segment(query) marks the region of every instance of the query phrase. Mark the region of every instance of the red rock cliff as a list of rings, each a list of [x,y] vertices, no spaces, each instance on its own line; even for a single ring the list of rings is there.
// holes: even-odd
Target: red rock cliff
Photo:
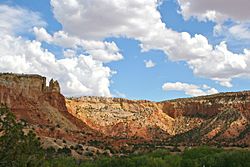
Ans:
[[[51,80],[49,86],[46,86],[46,78],[38,75],[15,74],[7,73],[4,73],[0,74],[0,103],[5,104],[13,110],[28,109],[33,106],[34,108],[37,104],[42,103],[45,101],[47,102],[54,107],[60,110],[61,111],[66,111],[65,102],[64,98],[60,93],[60,88],[58,82],[56,81]]]
[[[226,109],[234,109],[239,111],[244,114],[247,118],[248,119],[250,119],[250,91],[242,91],[244,92],[240,92],[222,93],[213,95],[196,97],[192,98],[186,98],[167,101],[162,102],[158,103],[158,104],[162,106],[163,111],[173,118],[175,118],[182,115],[183,116],[191,116],[210,117],[214,116],[223,111]]]
[[[92,128],[107,135],[118,138],[133,138],[138,137],[147,140],[153,140],[170,143],[174,142],[199,144],[204,143],[219,143],[226,144],[233,143],[250,144],[250,130],[249,126],[250,102],[250,92],[238,92],[236,93],[222,93],[214,95],[191,98],[181,99],[159,102],[153,102],[142,100],[136,101],[124,99],[116,98],[90,97],[86,97],[67,99],[66,102],[69,112],[76,117],[80,119]]]
[[[213,144],[217,143],[224,144],[250,144],[250,92],[222,93],[214,95],[191,98],[171,100],[160,102],[154,102],[142,100],[137,101],[118,98],[92,97],[86,97],[66,99],[66,105],[64,96],[60,94],[60,87],[57,81],[51,80],[46,87],[46,78],[38,75],[29,75],[5,73],[0,75],[0,103],[6,104],[15,114],[18,119],[24,119],[35,128],[38,134],[45,137],[62,138],[76,142],[85,142],[97,140],[104,143],[115,144],[120,143],[136,143],[151,142],[163,144],[169,144],[176,142],[186,144],[195,144],[208,143]],[[57,132],[50,132],[50,128],[54,129],[56,127],[60,127]]]

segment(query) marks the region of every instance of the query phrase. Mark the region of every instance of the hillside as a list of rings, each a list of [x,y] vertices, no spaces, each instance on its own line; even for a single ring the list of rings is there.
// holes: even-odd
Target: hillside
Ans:
[[[249,113],[250,105],[250,92],[239,92],[235,93],[223,93],[215,95],[158,102],[142,101],[143,100],[135,101],[118,98],[86,97],[67,99],[66,102],[68,110],[71,114],[80,119],[92,128],[105,134],[117,138],[141,138],[147,141],[157,142],[169,144],[178,143],[195,145],[204,144],[221,144],[226,146],[233,145],[249,145],[250,139],[249,123],[250,117]]]
[[[141,100],[136,101],[119,98],[91,97],[69,98],[65,99],[60,92],[60,87],[58,82],[52,79],[46,87],[46,78],[38,75],[33,75],[2,73],[0,76],[0,103],[7,105],[19,120],[23,120],[27,122],[27,129],[33,129],[41,139],[44,147],[52,146],[56,148],[71,147],[72,152],[77,156],[86,153],[101,153],[110,154],[110,152],[129,152],[150,147],[177,145],[196,145],[207,144],[225,146],[250,146],[250,92],[221,93],[214,95],[157,102]]]
[[[48,85],[46,87],[46,78],[38,75],[15,74],[9,73],[2,73],[0,76],[0,103],[7,106],[14,113],[18,120],[24,121],[27,125],[27,130],[34,130],[41,140],[45,148],[49,147],[53,147],[57,149],[66,147],[75,146],[81,143],[85,145],[88,141],[97,139],[102,141],[102,134],[95,131],[90,128],[80,120],[71,115],[67,110],[65,103],[65,98],[60,92],[60,87],[57,81],[51,79]]]

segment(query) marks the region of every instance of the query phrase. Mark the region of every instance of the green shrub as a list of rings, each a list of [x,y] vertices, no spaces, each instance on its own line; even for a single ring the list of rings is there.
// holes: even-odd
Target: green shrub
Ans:
[[[20,122],[17,122],[14,115],[10,112],[8,108],[4,106],[0,106],[0,133],[2,134],[0,137],[0,166],[14,166],[12,167],[19,166],[41,166],[44,161],[45,156],[39,141],[34,133],[30,131],[26,134],[23,132],[23,128],[24,124]]]

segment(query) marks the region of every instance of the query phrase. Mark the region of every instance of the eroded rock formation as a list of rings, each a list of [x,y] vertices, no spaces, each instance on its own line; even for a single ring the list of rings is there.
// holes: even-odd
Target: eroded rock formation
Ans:
[[[116,98],[88,97],[84,97],[66,100],[68,111],[94,129],[112,137],[121,138],[142,138],[149,141],[156,141],[170,143],[176,142],[186,144],[205,144],[205,143],[230,145],[231,144],[236,144],[250,145],[250,139],[249,123],[250,117],[250,92],[246,91],[247,92],[229,93],[223,93],[215,95],[191,98],[172,100],[160,102],[154,102],[142,100],[138,101]]]
[[[60,111],[67,111],[65,105],[65,101],[64,97],[60,93],[60,88],[58,82],[51,80],[49,86],[46,86],[46,78],[38,75],[25,74],[0,73],[0,103],[6,105],[14,111],[21,110],[31,110],[36,109],[47,103],[56,109]]]
[[[65,99],[61,93],[59,83],[52,79],[46,86],[46,78],[38,75],[33,75],[2,73],[0,76],[0,103],[6,104],[17,117],[19,119],[25,120],[28,124],[30,129],[34,129],[38,135],[42,138],[43,142],[56,147],[79,145],[79,143],[83,146],[95,146],[102,152],[111,147],[117,151],[125,148],[131,151],[140,148],[144,145],[148,146],[150,145],[172,145],[176,143],[184,145],[195,145],[206,144],[230,146],[232,145],[245,146],[250,146],[250,91],[231,93],[222,93],[214,95],[157,102],[142,100],[137,101],[118,98],[92,97],[85,97]],[[57,140],[65,140],[66,142],[58,144]]]
[[[46,78],[38,75],[15,74],[9,73],[0,73],[0,103],[3,105],[7,105],[17,118],[17,119],[22,120],[28,123],[28,129],[33,129],[40,137],[44,143],[50,143],[49,145],[60,147],[54,142],[58,139],[77,143],[81,141],[87,141],[94,138],[85,134],[95,134],[92,136],[97,136],[96,133],[80,120],[71,115],[67,110],[64,96],[60,92],[60,88],[58,82],[53,80],[50,81],[48,86],[46,86]]]

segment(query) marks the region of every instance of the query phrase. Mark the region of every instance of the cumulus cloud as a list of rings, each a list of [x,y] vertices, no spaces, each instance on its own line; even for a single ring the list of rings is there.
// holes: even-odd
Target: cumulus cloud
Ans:
[[[79,55],[74,57],[69,56],[59,60],[56,59],[55,55],[45,49],[41,48],[41,43],[37,41],[26,40],[20,37],[14,37],[9,35],[0,36],[0,39],[2,42],[0,46],[0,71],[3,72],[30,73],[35,73],[43,75],[49,78],[53,77],[59,81],[61,85],[63,93],[68,96],[93,95],[106,96],[110,96],[109,86],[110,82],[109,80],[112,75],[112,72],[110,68],[104,66],[101,62],[94,60],[92,56]]]
[[[205,36],[197,34],[193,36],[186,32],[177,32],[167,27],[161,20],[161,16],[157,8],[161,1],[157,0],[143,0],[139,1],[129,0],[86,0],[82,1],[78,0],[51,0],[51,4],[53,8],[54,15],[58,21],[62,24],[63,30],[50,34],[43,28],[37,28],[45,26],[38,14],[24,9],[5,6],[0,12],[0,35],[1,40],[6,42],[0,46],[0,62],[5,65],[0,67],[0,71],[27,72],[37,73],[58,78],[63,84],[64,93],[75,95],[79,89],[78,93],[89,95],[110,95],[109,89],[110,79],[112,72],[110,68],[106,67],[104,63],[120,60],[122,56],[119,52],[118,48],[114,42],[104,42],[105,37],[126,37],[135,39],[141,42],[142,51],[147,51],[151,49],[158,49],[163,51],[171,61],[185,61],[193,71],[195,75],[208,78],[218,82],[222,85],[228,87],[232,86],[231,82],[233,78],[245,76],[249,76],[250,68],[250,50],[245,49],[243,53],[239,54],[235,54],[228,49],[226,43],[222,41],[219,45],[214,46],[209,43]],[[241,20],[247,20],[247,15],[233,17],[231,12],[217,12],[217,7],[216,10],[206,12],[200,19],[214,20],[218,22],[224,20],[228,17]],[[63,50],[64,58],[57,60],[53,54],[49,52],[41,46],[41,42],[60,46]],[[37,40],[31,41],[15,36],[17,30],[15,27],[25,30],[29,29],[35,25],[34,31]],[[193,8],[185,17],[188,18],[192,15]],[[236,33],[240,28],[236,28],[231,31]],[[20,65],[14,64],[18,60],[20,61]],[[218,33],[222,27],[217,27]],[[180,12],[185,13],[183,7]],[[184,1],[179,1],[179,3],[184,3]],[[190,3],[195,1],[188,0]],[[190,9],[187,4],[186,8]]]
[[[3,34],[16,34],[27,31],[32,30],[32,27],[36,25],[39,26],[45,26],[46,24],[46,22],[44,22],[39,14],[39,13],[34,12],[18,7],[12,7],[5,5],[0,5],[0,33]]]
[[[155,63],[151,60],[145,60],[144,62],[145,64],[146,69],[147,68],[151,68],[155,67],[156,63]]]
[[[229,1],[227,0],[218,0],[214,1],[208,0],[177,0],[180,5],[181,13],[184,17],[185,19],[189,19],[191,17],[195,17],[199,19],[200,20],[209,20],[219,22],[224,21],[228,19],[231,19],[239,21],[249,21],[250,19],[250,12],[248,7],[250,6],[250,1],[246,0]]]
[[[156,12],[156,9],[160,1],[154,0],[142,0],[138,1],[130,0],[86,0],[82,1],[78,0],[51,0],[51,4],[53,7],[53,11],[56,18],[63,26],[63,30],[71,34],[88,39],[102,39],[106,37],[115,36],[138,37],[143,37],[151,29],[152,35],[154,35],[156,29],[164,28],[164,24],[160,20],[161,16],[159,12]]]
[[[109,89],[110,83],[110,78],[114,73],[110,68],[105,66],[103,63],[121,59],[122,57],[117,46],[112,42],[92,41],[88,41],[69,35],[63,31],[59,31],[51,35],[43,28],[39,28],[35,27],[33,30],[36,36],[37,40],[29,40],[17,34],[32,30],[32,26],[45,26],[44,21],[40,18],[38,14],[18,7],[12,7],[0,5],[0,39],[1,43],[0,48],[0,72],[32,73],[43,75],[49,78],[57,79],[60,83],[62,89],[62,93],[68,96],[95,95],[100,96],[112,96]],[[42,46],[41,40],[42,41],[60,46],[63,50],[64,57],[57,59],[55,55]],[[78,51],[82,46],[82,51]]]
[[[229,32],[232,36],[236,38],[250,40],[250,23],[246,24],[237,24],[229,28]]]
[[[244,50],[244,52],[240,54],[236,54],[228,50],[226,43],[222,41],[219,45],[214,46],[209,43],[205,36],[197,34],[193,36],[186,32],[177,32],[166,27],[165,23],[161,22],[161,16],[157,8],[159,0],[143,0],[139,1],[129,0],[90,0],[82,1],[76,0],[72,1],[64,0],[52,0],[51,3],[55,17],[62,23],[63,29],[73,35],[79,36],[90,39],[101,39],[112,36],[119,37],[121,36],[135,39],[141,42],[142,51],[147,51],[151,49],[158,49],[163,51],[171,61],[186,61],[190,68],[193,70],[194,74],[199,76],[209,78],[218,82],[222,85],[228,87],[232,86],[230,81],[234,78],[245,76],[249,71],[249,50]],[[228,12],[221,13],[217,14],[216,11],[207,12],[204,18],[214,20],[223,20],[226,15],[234,14],[234,12],[230,13],[228,8]],[[186,13],[183,8],[188,8],[191,3],[199,1],[188,1],[184,4],[185,1],[178,1],[181,5],[181,12]],[[248,15],[242,16],[239,15],[234,17],[242,20],[247,19]],[[193,14],[186,14],[187,18]],[[211,2],[209,6],[214,5]],[[247,5],[239,5],[243,7]],[[204,7],[200,9],[202,11]]]
[[[84,40],[75,36],[72,36],[67,33],[63,31],[60,31],[56,32],[52,35],[51,35],[43,28],[34,27],[33,29],[36,36],[37,40],[42,41],[44,41],[50,44],[54,44],[65,48],[71,48],[71,52],[74,50],[81,50],[87,53],[92,56],[94,60],[97,60],[106,63],[113,61],[117,61],[122,59],[124,57],[119,53],[119,49],[117,46],[114,42],[99,41],[89,40]]]
[[[190,19],[192,17],[196,18],[201,21],[212,21],[218,24],[214,28],[215,35],[224,35],[228,36],[231,35],[236,38],[245,39],[245,38],[249,39],[250,29],[249,22],[250,24],[250,11],[247,6],[250,6],[250,1],[246,0],[229,1],[227,0],[218,0],[214,1],[208,0],[178,0],[180,7],[180,12],[186,20]],[[225,25],[224,22],[230,20],[235,24],[229,25]]]
[[[178,82],[172,83],[168,82],[163,85],[162,88],[165,91],[184,91],[186,95],[197,96],[208,95],[218,93],[218,91],[214,88],[212,88],[206,85],[200,86],[192,84]]]

